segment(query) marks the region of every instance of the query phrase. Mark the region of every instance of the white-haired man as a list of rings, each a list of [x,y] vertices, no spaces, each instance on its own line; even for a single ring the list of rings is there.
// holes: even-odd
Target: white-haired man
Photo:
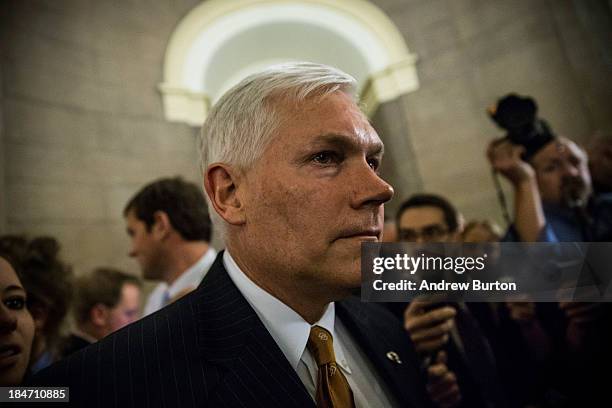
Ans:
[[[220,254],[199,289],[159,312],[124,329],[40,376],[36,383],[71,385],[71,400],[83,405],[96,399],[100,405],[145,399],[148,406],[169,406],[356,407],[428,406],[427,397],[415,352],[399,321],[383,309],[348,298],[360,287],[360,243],[380,241],[383,222],[383,204],[391,198],[394,190],[377,174],[384,148],[380,139],[355,103],[352,93],[355,80],[337,69],[310,63],[299,63],[274,67],[245,79],[221,98],[212,110],[202,130],[202,166],[204,184],[214,221],[224,237],[226,250]]]

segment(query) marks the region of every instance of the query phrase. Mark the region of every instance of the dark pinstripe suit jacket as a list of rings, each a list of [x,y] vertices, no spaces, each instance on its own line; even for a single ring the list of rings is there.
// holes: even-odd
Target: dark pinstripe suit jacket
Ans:
[[[32,385],[66,385],[70,387],[71,406],[99,407],[314,407],[314,403],[297,375],[254,311],[229,278],[220,254],[198,289],[158,312],[140,320],[46,369],[33,379]],[[398,402],[407,407],[427,407],[425,391],[412,345],[400,324],[389,312],[375,305],[361,304],[357,298],[337,303],[337,313],[387,385]],[[401,365],[386,358],[387,351],[395,351],[401,358]]]

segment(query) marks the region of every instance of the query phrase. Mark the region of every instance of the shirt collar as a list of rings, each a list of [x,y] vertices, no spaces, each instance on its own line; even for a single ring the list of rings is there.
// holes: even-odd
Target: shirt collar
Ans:
[[[224,266],[233,282],[254,310],[293,368],[296,370],[306,347],[311,328],[310,324],[303,319],[300,315],[288,306],[253,282],[237,265],[227,249],[223,255]],[[326,328],[334,337],[335,306],[332,301],[327,307],[321,319],[314,324]],[[334,341],[334,349],[337,361],[344,361],[344,356],[340,347]]]
[[[209,248],[196,263],[191,266],[183,273],[169,286],[165,285],[164,289],[168,294],[169,298],[172,298],[188,287],[193,286],[198,286],[204,275],[203,271],[207,271],[214,262],[217,254],[215,250],[211,247]]]

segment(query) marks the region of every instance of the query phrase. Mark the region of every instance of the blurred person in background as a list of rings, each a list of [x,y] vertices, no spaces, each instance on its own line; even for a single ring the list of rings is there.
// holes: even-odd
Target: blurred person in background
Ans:
[[[31,351],[34,335],[34,322],[27,308],[27,294],[14,268],[10,263],[11,257],[0,245],[0,386],[12,386],[19,385],[26,374],[30,360]]]
[[[217,254],[210,244],[212,229],[207,207],[202,191],[198,186],[179,177],[156,180],[142,188],[127,204],[124,210],[126,229],[131,241],[129,255],[138,261],[145,279],[161,281],[149,296],[144,309],[144,314],[148,315],[171,303],[196,288],[207,273]]]
[[[524,407],[532,403],[541,406],[545,393],[552,392],[548,383],[550,358],[553,350],[553,342],[542,323],[536,303],[527,301],[510,301],[506,302],[469,303],[470,309],[475,316],[493,347],[503,384],[505,385],[513,405]],[[503,236],[501,228],[494,222],[489,220],[474,220],[467,223],[461,235],[462,243],[486,246],[475,250],[475,254],[484,252],[489,255],[489,262],[503,262],[502,268],[512,267],[508,260],[503,260],[500,242]],[[464,246],[464,251],[473,250],[468,246]]]
[[[387,304],[403,321],[417,350],[423,357],[429,379],[428,388],[432,399],[439,407],[474,407],[507,406],[500,384],[492,350],[488,340],[464,302],[438,303],[415,299],[408,304],[402,303],[391,303]],[[406,200],[399,208],[396,218],[399,242],[430,243],[442,243],[459,242],[462,230],[462,217],[452,204],[444,197],[432,194],[415,194]]]
[[[612,130],[597,131],[587,145],[587,150],[589,158],[589,168],[591,175],[595,193],[612,193]]]
[[[498,101],[488,112],[494,121],[508,132],[504,137],[493,140],[488,146],[487,155],[494,171],[509,181],[513,189],[514,201],[514,220],[504,239],[508,241],[539,242],[591,242],[612,240],[612,193],[594,193],[586,152],[572,140],[556,135],[544,120],[538,117],[535,100],[510,93]],[[612,340],[611,311],[608,304],[563,301],[558,304],[556,311],[550,311],[540,320],[551,329],[550,337],[558,342],[557,369],[550,370],[559,374],[558,388],[569,394],[574,404],[595,404],[603,397],[607,397],[607,385],[604,380],[612,363],[612,349],[608,346]]]
[[[138,278],[119,270],[111,268],[98,268],[93,270],[91,274],[76,279],[74,304],[73,309],[76,327],[66,341],[63,348],[63,354],[67,356],[80,349],[135,321],[140,318],[140,299],[142,283]]]
[[[594,194],[586,152],[569,138],[556,136],[545,121],[537,117],[537,106],[532,98],[511,94],[499,100],[490,112],[494,120],[509,132],[506,136],[494,140],[489,144],[487,155],[493,170],[509,181],[514,191],[514,220],[507,239],[511,241],[584,242],[612,240],[612,194]]]
[[[2,236],[0,240],[0,247],[14,259],[20,274],[21,281],[27,293],[28,301],[28,308],[34,320],[35,328],[35,334],[32,348],[30,370],[33,374],[48,366],[59,358],[60,352],[61,329],[69,309],[73,291],[72,269],[59,258],[60,244],[52,237],[40,237],[30,240],[21,236]]]
[[[493,222],[488,220],[473,220],[466,224],[461,234],[461,240],[466,243],[474,243],[497,242],[501,240],[502,234],[501,228]]]
[[[483,253],[486,253],[488,257],[488,263],[498,264],[501,254],[501,248],[499,242],[503,236],[501,228],[495,222],[488,220],[472,220],[466,224],[460,235],[460,242],[467,244],[475,244],[463,246],[463,252],[467,255],[478,256]]]

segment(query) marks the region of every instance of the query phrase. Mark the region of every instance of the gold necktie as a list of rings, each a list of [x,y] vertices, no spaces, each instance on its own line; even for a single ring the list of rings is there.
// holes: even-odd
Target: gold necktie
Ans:
[[[312,354],[319,368],[318,373],[316,396],[317,408],[354,408],[355,406],[351,389],[345,377],[336,363],[333,347],[333,339],[331,334],[323,328],[318,326],[312,326],[307,346],[309,350]]]

